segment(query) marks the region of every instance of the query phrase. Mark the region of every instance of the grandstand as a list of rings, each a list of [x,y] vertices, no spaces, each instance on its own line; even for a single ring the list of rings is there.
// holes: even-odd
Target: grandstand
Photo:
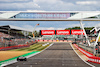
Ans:
[[[30,45],[29,42],[33,42],[35,41],[35,39],[31,39],[28,37],[28,33],[31,32],[33,32],[26,29],[21,28],[16,26],[8,25],[3,25],[5,26],[0,26],[0,47],[8,47],[12,46],[25,45]],[[31,44],[32,44],[33,43],[31,43]]]

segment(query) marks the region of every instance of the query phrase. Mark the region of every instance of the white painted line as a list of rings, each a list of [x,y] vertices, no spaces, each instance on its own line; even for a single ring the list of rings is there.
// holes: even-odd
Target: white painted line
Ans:
[[[28,58],[34,56],[42,52],[54,44],[55,43],[51,43],[48,47],[41,51],[37,53],[30,55],[25,58]]]
[[[13,60],[7,63],[1,65],[1,67],[3,67],[14,63],[19,62],[15,60],[17,59]]]
[[[40,52],[38,54],[44,51],[53,45],[55,43],[51,43],[49,46]]]
[[[70,45],[74,51],[79,57],[79,58],[87,64],[92,67],[96,67],[95,66],[87,62],[80,57],[80,54],[79,56],[77,52],[76,52],[70,42]]]
[[[49,44],[50,43],[46,43],[46,44],[41,45],[44,46],[45,46]]]
[[[27,58],[34,56],[40,53],[41,52],[36,52],[38,53],[35,53],[26,57]]]
[[[55,43],[51,43],[49,46],[40,52],[38,52],[34,54],[30,55],[25,58],[28,58],[34,56],[42,52],[54,44]],[[15,60],[17,59],[13,60],[7,63],[1,65],[1,67],[2,67],[15,63],[19,61]]]

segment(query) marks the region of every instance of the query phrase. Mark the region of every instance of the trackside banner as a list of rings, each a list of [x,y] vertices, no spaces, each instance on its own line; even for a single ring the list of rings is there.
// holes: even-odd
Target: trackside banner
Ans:
[[[70,35],[70,30],[56,30],[56,35]]]
[[[84,35],[84,34],[83,30],[71,30],[71,35]]]
[[[41,35],[55,35],[55,30],[41,30]]]

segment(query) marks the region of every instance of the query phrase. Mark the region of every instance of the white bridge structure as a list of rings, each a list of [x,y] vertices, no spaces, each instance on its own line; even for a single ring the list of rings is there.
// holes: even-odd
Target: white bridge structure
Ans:
[[[83,29],[85,36],[88,42],[89,46],[91,45],[88,39],[88,37],[85,31],[84,27],[82,23],[82,21],[100,21],[100,11],[41,11],[35,12],[29,11],[31,12],[27,11],[0,11],[0,21],[80,21],[81,28]],[[99,40],[100,32],[95,43],[94,44],[94,49],[97,44],[98,38]]]
[[[0,21],[81,21],[79,20],[87,21],[100,21],[100,11],[84,11],[86,12],[80,11],[42,11],[34,12],[30,11],[32,12],[26,11],[0,11]]]

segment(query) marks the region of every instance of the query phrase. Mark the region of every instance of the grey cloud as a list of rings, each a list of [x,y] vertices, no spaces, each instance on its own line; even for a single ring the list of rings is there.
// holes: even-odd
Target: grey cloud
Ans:
[[[0,9],[5,10],[6,9],[7,10],[11,9],[12,10],[19,10],[30,9],[39,8],[38,4],[36,4],[32,2],[27,2],[29,3],[11,3],[13,4],[8,3],[4,4],[5,3],[0,4]]]
[[[98,0],[60,0],[64,2],[69,2],[73,3],[79,1],[100,1]]]
[[[100,7],[100,5],[99,4],[95,4],[95,5],[91,4],[90,5],[81,5],[81,4],[77,4],[76,2],[78,2],[78,1],[83,1],[83,0],[0,0],[0,10],[1,10],[3,11],[6,10],[7,11],[7,10],[12,10],[12,11],[23,11],[24,10],[26,11],[26,10],[45,10],[45,11],[97,11],[97,10],[99,11],[100,9],[99,7]],[[1,3],[1,1],[3,2],[6,2],[6,3]],[[84,1],[87,1],[87,0],[84,0]],[[88,1],[91,1],[91,0],[88,0]],[[94,0],[92,0],[93,2]],[[95,0],[96,2],[97,0]],[[13,3],[12,3],[13,2]]]
[[[21,3],[28,2],[32,2],[34,0],[0,0],[0,3]]]

